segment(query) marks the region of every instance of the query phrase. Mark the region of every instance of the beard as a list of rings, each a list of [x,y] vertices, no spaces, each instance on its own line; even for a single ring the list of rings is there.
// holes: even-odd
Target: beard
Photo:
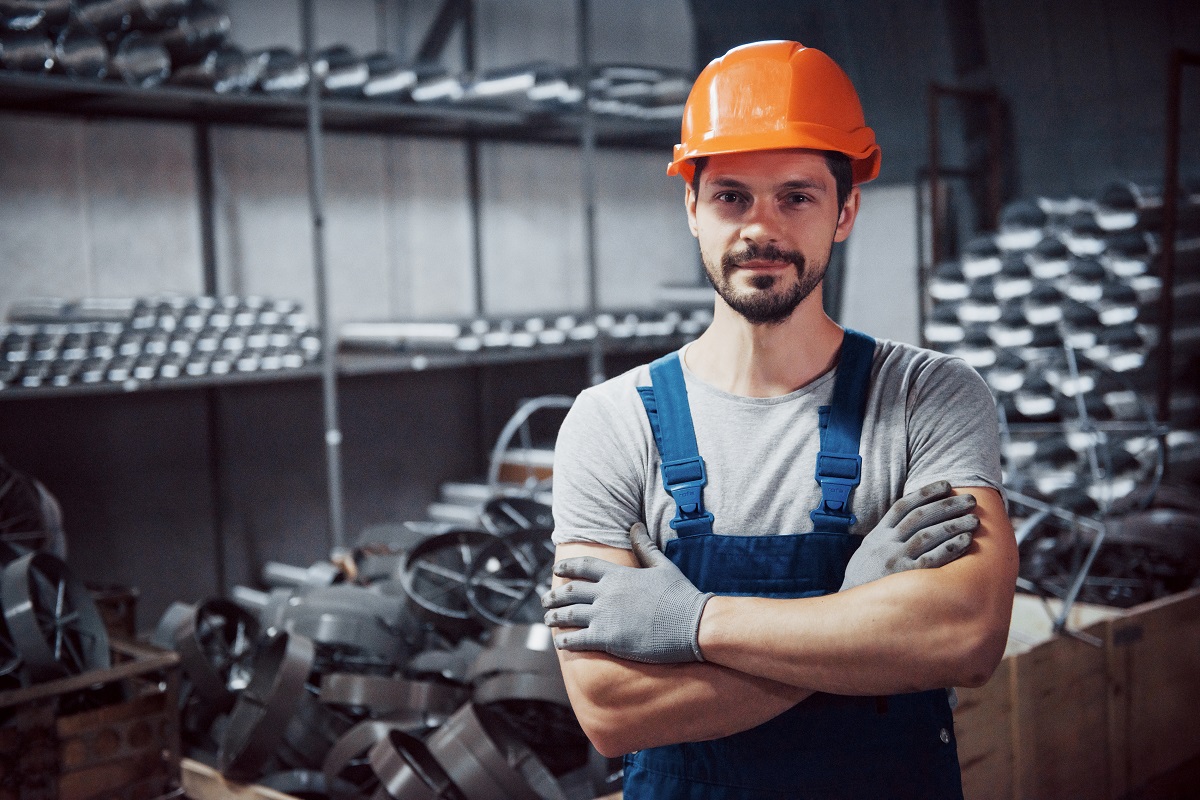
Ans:
[[[719,270],[702,254],[706,277],[720,297],[736,312],[754,325],[778,325],[788,319],[794,311],[815,289],[823,279],[829,260],[828,255],[823,261],[807,265],[805,257],[797,251],[784,251],[770,244],[760,246],[751,244],[740,250],[723,254]],[[796,280],[785,288],[777,288],[776,284],[784,284],[788,274],[757,274],[750,277],[751,291],[739,291],[733,286],[732,275],[740,265],[755,260],[766,260],[790,263],[795,267]]]

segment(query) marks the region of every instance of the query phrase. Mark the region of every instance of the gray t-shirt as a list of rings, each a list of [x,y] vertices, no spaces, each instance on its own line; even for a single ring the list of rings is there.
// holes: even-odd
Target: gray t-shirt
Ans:
[[[860,447],[863,480],[852,496],[852,511],[858,518],[850,533],[864,535],[871,531],[897,498],[941,478],[956,487],[987,486],[1002,492],[998,424],[993,398],[981,377],[961,359],[901,343],[878,340]],[[715,515],[714,533],[729,535],[762,535],[812,532],[810,513],[819,503],[820,490],[815,480],[815,460],[819,449],[818,406],[830,404],[836,369],[782,397],[750,398],[725,393],[694,376],[684,364],[684,373],[699,450],[708,471],[703,503]],[[676,506],[661,484],[659,454],[636,387],[651,385],[647,364],[583,391],[564,420],[555,449],[553,487],[554,543],[589,542],[628,549],[627,529],[641,519],[661,546],[676,535],[669,527]]]

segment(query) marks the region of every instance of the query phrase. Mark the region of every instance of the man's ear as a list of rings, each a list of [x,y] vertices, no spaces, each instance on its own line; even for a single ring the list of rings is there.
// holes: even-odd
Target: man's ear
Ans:
[[[860,208],[861,196],[860,189],[856,186],[852,188],[840,213],[834,238],[834,242],[843,242],[850,234]]]
[[[696,221],[696,208],[698,196],[694,190],[691,183],[687,182],[685,185],[685,207],[687,214],[689,228],[693,237],[698,238],[698,231]]]

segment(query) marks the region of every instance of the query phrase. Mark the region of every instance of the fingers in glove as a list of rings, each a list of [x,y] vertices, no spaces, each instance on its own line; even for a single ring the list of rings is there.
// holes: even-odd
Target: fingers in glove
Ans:
[[[976,501],[973,495],[966,494],[947,497],[913,509],[896,526],[902,540],[908,539],[922,529],[970,514],[976,508]]]
[[[880,526],[894,528],[915,508],[951,495],[952,487],[948,481],[942,480],[929,484],[914,492],[905,495],[895,502],[880,522]]]
[[[541,601],[544,608],[556,608],[578,604],[590,604],[594,602],[598,594],[598,583],[583,581],[571,581],[551,589],[541,596]]]
[[[577,604],[549,610],[544,616],[544,623],[550,627],[587,628],[591,623],[595,613],[595,606],[588,604]]]
[[[607,643],[588,629],[584,628],[579,630],[560,633],[554,636],[554,644],[557,649],[577,652],[582,651],[606,651]]]
[[[644,567],[660,566],[663,562],[670,562],[667,558],[652,540],[645,525],[637,521],[630,530],[630,540],[633,551],[639,562]]]
[[[932,550],[919,557],[916,561],[916,568],[933,568],[942,566],[955,560],[965,553],[972,540],[973,532],[964,532],[944,542]]]
[[[571,579],[578,579],[596,582],[613,570],[630,569],[606,560],[590,556],[582,556],[562,560],[556,563],[553,570],[554,575]]]
[[[905,549],[910,559],[917,560],[921,555],[934,549],[949,540],[963,533],[973,533],[979,526],[979,518],[971,513],[924,528],[910,538]]]

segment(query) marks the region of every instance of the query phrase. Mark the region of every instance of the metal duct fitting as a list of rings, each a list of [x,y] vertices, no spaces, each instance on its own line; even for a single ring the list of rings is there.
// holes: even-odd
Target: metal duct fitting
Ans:
[[[322,769],[333,800],[349,800],[373,795],[380,784],[370,765],[369,752],[393,730],[415,736],[425,731],[423,726],[413,729],[398,721],[368,720],[359,723],[346,732],[334,745],[326,756]]]
[[[467,576],[467,598],[472,611],[494,625],[525,624],[541,620],[545,614],[539,599],[551,586],[555,548],[548,531],[536,529],[514,531],[487,544],[479,550]]]
[[[424,617],[453,637],[477,633],[481,627],[475,617],[467,596],[467,576],[471,573],[478,553],[496,538],[490,534],[475,530],[463,529],[432,537],[414,548],[405,559],[401,580],[408,594]]]
[[[291,797],[302,798],[321,798],[337,796],[346,796],[354,788],[332,782],[320,771],[308,769],[296,769],[269,774],[257,781],[258,785]]]
[[[380,785],[374,800],[466,800],[443,768],[420,739],[398,730],[392,730],[370,750],[368,757],[370,765]]]
[[[553,643],[553,635],[549,626],[539,623],[524,625],[515,625],[495,628],[487,645],[477,657],[468,671],[467,678],[472,683],[495,674],[506,673],[531,673],[537,675],[555,676],[562,683],[561,669]]]
[[[170,55],[165,47],[140,32],[134,31],[124,36],[116,48],[111,60],[112,69],[125,83],[144,88],[153,87],[163,82],[170,75],[171,63]]]
[[[281,624],[284,629],[310,638],[317,644],[341,651],[342,660],[360,661],[362,666],[389,666],[407,658],[409,644],[401,633],[405,626],[405,601],[399,597],[381,594],[360,586],[344,584],[320,589],[313,589],[300,596],[291,598],[282,609]]]
[[[107,76],[109,59],[108,52],[103,40],[100,36],[81,27],[69,27],[61,30],[55,41],[55,55],[58,69],[73,78],[84,78],[101,79]]]
[[[520,742],[500,721],[471,704],[466,704],[427,740],[429,751],[463,795],[474,800],[540,800],[563,796],[549,772],[538,760],[531,750]],[[544,792],[549,785],[559,794],[541,794],[532,787],[530,779]]]
[[[48,553],[29,553],[6,565],[0,580],[0,596],[3,600],[4,616],[14,645],[21,654],[31,679],[35,682],[112,666],[107,631],[90,593],[73,575],[62,560]]]
[[[288,721],[295,712],[306,689],[306,682],[312,668],[314,657],[313,643],[304,637],[280,631],[270,636],[258,649],[254,658],[251,682],[238,698],[222,737],[218,754],[218,766],[223,773],[236,780],[251,780],[258,777],[262,768],[280,744]]]
[[[516,496],[500,496],[486,502],[480,516],[480,520],[486,530],[498,536],[502,536],[519,531],[537,530],[548,533],[553,530],[554,524],[551,506],[529,498]]]
[[[184,617],[174,631],[174,644],[180,655],[182,668],[202,702],[218,713],[228,711],[236,701],[235,691],[247,684],[248,664],[252,648],[259,635],[259,624],[254,616],[231,601],[220,599],[210,599],[199,605],[190,616]]]
[[[277,562],[267,562],[263,567],[261,577],[266,585],[273,588],[289,588],[303,586],[314,588],[324,588],[344,580],[345,575],[340,568],[328,561],[318,561],[306,568]]]
[[[287,723],[281,744],[276,751],[276,757],[282,764],[295,769],[319,768],[336,742],[354,725],[354,720],[335,709],[322,703],[317,699],[310,685],[300,699],[297,709]]]
[[[467,693],[462,687],[442,682],[417,680],[351,673],[332,673],[321,676],[320,701],[326,704],[347,707],[366,714],[375,719],[386,719],[398,725],[402,724],[411,729],[436,728],[467,699]]]

